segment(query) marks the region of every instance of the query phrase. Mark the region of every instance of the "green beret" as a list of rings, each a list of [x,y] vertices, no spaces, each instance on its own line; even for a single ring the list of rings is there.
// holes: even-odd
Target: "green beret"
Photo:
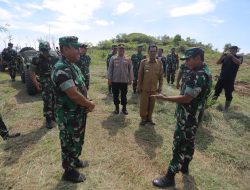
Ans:
[[[81,47],[82,44],[78,42],[78,38],[75,36],[67,36],[59,38],[59,45],[66,45],[71,46],[77,48]]]

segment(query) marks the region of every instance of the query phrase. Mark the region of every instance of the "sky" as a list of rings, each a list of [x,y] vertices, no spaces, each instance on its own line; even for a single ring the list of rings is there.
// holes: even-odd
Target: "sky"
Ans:
[[[147,0],[90,0],[0,0],[0,25],[6,27],[9,31],[0,33],[0,52],[8,42],[10,34],[14,45],[25,46],[32,46],[37,48],[38,44],[38,38],[52,42],[57,46],[59,37],[73,35],[78,37],[80,42],[90,42],[95,45],[100,41],[110,39],[121,33],[127,34],[136,32],[145,34],[156,37],[166,35],[173,37],[177,34],[181,35],[183,39],[189,37],[205,44],[211,43],[214,49],[221,51],[226,43],[239,46],[241,53],[250,53],[250,0],[155,0],[151,1]]]

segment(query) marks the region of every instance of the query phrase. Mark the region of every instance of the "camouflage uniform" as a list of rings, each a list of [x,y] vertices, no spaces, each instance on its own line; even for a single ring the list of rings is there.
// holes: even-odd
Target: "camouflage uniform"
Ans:
[[[59,127],[60,133],[59,135],[60,137],[62,153],[62,165],[65,170],[75,168],[77,163],[79,162],[79,156],[81,155],[82,147],[84,143],[84,138],[86,122],[87,116],[85,108],[78,105],[68,97],[64,91],[72,87],[76,86],[79,91],[83,96],[87,97],[87,90],[84,82],[84,78],[79,67],[66,61],[65,57],[62,57],[56,64],[53,69],[51,76],[56,94],[56,120]]]
[[[13,82],[14,81],[15,81],[17,65],[16,66],[17,52],[15,50],[10,47],[3,49],[2,56],[3,60],[7,62],[9,74]]]
[[[85,83],[88,90],[89,88],[90,74],[89,67],[90,63],[91,65],[91,60],[90,56],[85,54],[86,55],[80,55],[80,59],[77,63],[76,61],[76,64],[80,69],[84,77],[85,81]]]
[[[169,168],[173,173],[177,173],[180,170],[185,158],[189,162],[191,162],[194,151],[194,138],[197,128],[198,121],[198,117],[200,112],[204,107],[207,95],[209,94],[212,85],[211,74],[207,66],[208,65],[203,64],[199,69],[195,71],[191,71],[188,76],[186,81],[185,81],[181,90],[181,95],[189,94],[194,98],[190,104],[177,104],[176,112],[177,122],[176,129],[174,134],[173,149],[173,158],[170,163]]]
[[[188,79],[189,74],[191,70],[187,67],[186,63],[182,63],[184,64],[181,64],[179,69],[182,77],[181,80],[181,91],[183,86],[183,85]]]
[[[48,122],[49,121],[54,120],[54,115],[55,107],[54,109],[55,103],[55,93],[53,89],[53,85],[50,77],[53,65],[58,61],[58,58],[50,55],[46,59],[41,53],[32,59],[32,62],[30,66],[30,70],[34,72],[38,75],[39,79],[40,84],[41,82],[42,90],[43,108],[43,112],[44,116]]]
[[[134,93],[136,92],[138,77],[138,73],[140,65],[140,62],[147,57],[141,53],[139,54],[138,52],[137,54],[133,54],[131,57],[131,59],[133,67],[134,76],[133,85],[133,89]]]
[[[171,84],[173,84],[175,80],[175,73],[178,68],[179,64],[178,55],[176,54],[172,54],[172,53],[168,55],[167,56],[167,82],[169,83],[171,79]]]
[[[167,66],[167,60],[165,56],[159,57],[157,55],[156,59],[162,62],[163,67],[163,71],[164,77],[166,76]]]

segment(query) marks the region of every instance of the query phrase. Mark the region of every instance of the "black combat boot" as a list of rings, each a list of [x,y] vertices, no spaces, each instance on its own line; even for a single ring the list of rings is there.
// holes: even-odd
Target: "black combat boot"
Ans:
[[[231,102],[232,101],[227,101],[226,100],[225,105],[224,111],[227,112],[230,106]]]
[[[175,185],[175,173],[173,173],[169,168],[168,171],[166,175],[160,178],[153,180],[153,182],[152,182],[154,186],[162,188],[170,187],[174,187]]]
[[[86,161],[78,159],[78,160],[75,165],[75,168],[84,168],[89,166],[89,165],[88,161]]]
[[[15,138],[21,135],[19,134],[21,133],[16,133],[10,134],[6,127],[5,123],[2,121],[2,118],[0,121],[0,136],[4,139],[2,140],[7,140],[9,138]]]
[[[52,129],[53,127],[52,123],[52,119],[47,117],[46,118],[46,128],[48,129]]]
[[[122,112],[124,115],[128,115],[127,108],[126,110],[126,105],[123,105]]]
[[[63,180],[69,181],[75,183],[79,183],[85,181],[86,179],[85,175],[79,172],[78,170],[74,169],[66,169],[62,177]]]
[[[115,109],[114,114],[119,114],[119,104],[117,104],[116,106],[115,104]]]
[[[184,162],[182,166],[180,171],[184,174],[188,175],[189,173],[189,166],[190,160],[186,158],[185,157]]]

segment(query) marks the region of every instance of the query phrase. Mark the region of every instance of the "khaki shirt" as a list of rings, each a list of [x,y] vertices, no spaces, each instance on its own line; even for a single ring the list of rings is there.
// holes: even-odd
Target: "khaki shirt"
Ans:
[[[130,82],[135,79],[134,78],[133,68],[131,60],[124,57],[115,56],[111,57],[111,58],[108,70],[108,79],[112,81],[112,82],[121,83],[126,83]]]
[[[161,62],[157,60],[156,59],[154,63],[149,62],[149,59],[145,59],[141,61],[139,70],[138,75],[138,90],[140,90],[150,92],[150,91],[153,92],[159,90],[159,93],[162,89],[163,79],[163,67],[162,62]]]

